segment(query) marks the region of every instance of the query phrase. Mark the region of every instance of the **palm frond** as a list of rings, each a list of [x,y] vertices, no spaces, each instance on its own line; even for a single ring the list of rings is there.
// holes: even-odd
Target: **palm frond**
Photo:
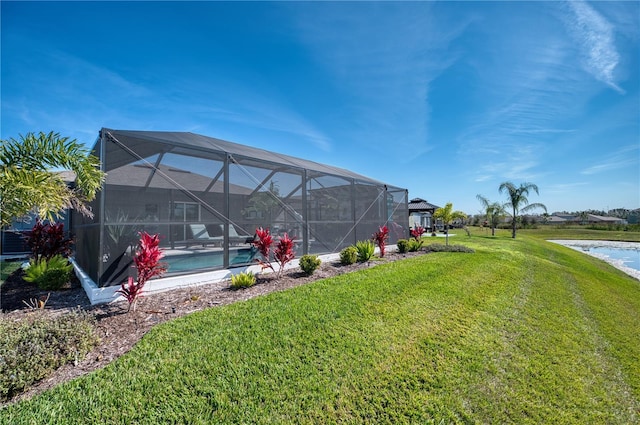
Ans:
[[[36,213],[42,218],[53,218],[66,208],[72,208],[85,215],[91,215],[91,211],[86,207],[86,203],[94,199],[98,190],[102,187],[105,175],[100,169],[99,159],[89,153],[87,149],[78,142],[53,132],[41,133],[28,133],[17,140],[13,138],[3,140],[0,146],[0,201],[2,225],[8,225],[13,218],[20,217],[30,213]],[[59,168],[68,169],[76,173],[75,189],[69,188],[66,184],[53,170]]]

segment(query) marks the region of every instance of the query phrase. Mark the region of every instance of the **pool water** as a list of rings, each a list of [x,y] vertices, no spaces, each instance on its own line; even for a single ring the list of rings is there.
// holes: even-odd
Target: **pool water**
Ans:
[[[221,268],[223,265],[223,256],[222,252],[207,253],[172,256],[164,257],[163,262],[167,264],[167,273]],[[234,253],[230,253],[230,263],[234,265],[246,264],[253,261],[254,255],[250,249],[238,251]]]

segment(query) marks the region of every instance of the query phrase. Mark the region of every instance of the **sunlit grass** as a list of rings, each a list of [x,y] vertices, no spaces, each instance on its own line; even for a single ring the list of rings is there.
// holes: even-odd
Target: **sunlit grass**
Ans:
[[[640,232],[636,231],[612,230],[599,230],[589,229],[578,225],[569,227],[549,225],[542,225],[535,229],[526,229],[518,230],[518,234],[528,235],[534,237],[547,240],[552,239],[586,239],[603,240],[640,242]]]
[[[14,261],[8,262],[10,261],[0,261],[0,287],[12,273],[20,267],[20,262]]]
[[[612,230],[599,230],[589,229],[584,226],[577,225],[571,226],[543,225],[537,225],[537,228],[527,229],[517,229],[517,236],[521,235],[530,236],[535,238],[544,240],[559,239],[571,239],[582,240],[586,239],[619,241],[640,242],[640,232],[636,231]],[[491,238],[491,230],[486,227],[481,228],[471,226],[469,229],[473,236],[487,237]],[[511,229],[496,229],[496,237],[511,237]],[[451,230],[459,235],[464,235],[464,231],[457,229]]]
[[[601,261],[567,248],[521,234],[514,241],[507,232],[494,238],[474,233],[472,237],[457,235],[454,242],[472,247],[476,253],[435,253],[372,268],[225,307],[200,312],[154,328],[132,351],[102,370],[0,411],[1,423],[449,423],[637,423],[640,410],[640,283]]]

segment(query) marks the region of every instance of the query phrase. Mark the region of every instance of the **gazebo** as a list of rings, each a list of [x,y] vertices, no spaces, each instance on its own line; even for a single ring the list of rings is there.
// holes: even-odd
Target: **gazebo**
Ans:
[[[415,198],[410,200],[408,204],[409,224],[410,228],[415,228],[416,226],[420,226],[430,231],[435,231],[434,227],[436,224],[432,218],[435,211],[440,207],[430,203],[421,198]]]

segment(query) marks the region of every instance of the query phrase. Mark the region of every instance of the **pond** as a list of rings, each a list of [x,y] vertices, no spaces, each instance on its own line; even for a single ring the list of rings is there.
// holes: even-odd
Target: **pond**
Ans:
[[[550,240],[550,242],[561,244],[584,253],[601,259],[609,263],[632,276],[640,280],[640,243],[636,242],[605,241],[587,240]]]

